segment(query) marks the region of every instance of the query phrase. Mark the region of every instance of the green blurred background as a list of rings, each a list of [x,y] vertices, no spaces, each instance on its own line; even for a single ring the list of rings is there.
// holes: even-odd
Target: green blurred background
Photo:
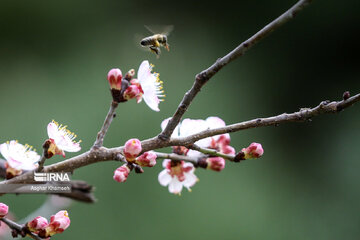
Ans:
[[[111,100],[105,75],[111,67],[119,67],[124,73],[131,68],[137,69],[142,60],[147,59],[155,65],[155,70],[161,74],[167,96],[158,113],[151,110],[143,103],[137,105],[134,100],[121,105],[104,143],[106,147],[121,146],[128,138],[146,139],[159,133],[161,121],[172,115],[183,95],[191,86],[195,75],[245,40],[296,2],[279,0],[235,1],[110,1],[21,1],[2,0],[0,4],[0,107],[1,111],[0,142],[14,139],[34,145],[39,150],[46,137],[46,126],[52,119],[68,125],[82,140],[82,153],[90,148],[107,112]],[[232,134],[232,145],[238,150],[254,141],[262,143],[266,154],[260,159],[239,164],[229,163],[221,173],[199,170],[195,172],[201,180],[193,188],[192,194],[184,191],[181,197],[174,196],[158,184],[157,176],[161,169],[161,163],[139,175],[131,174],[127,182],[120,184],[111,179],[118,162],[105,162],[85,167],[76,171],[73,178],[86,180],[95,186],[98,202],[92,205],[74,202],[68,210],[72,221],[70,228],[53,239],[302,239],[358,239],[360,234],[360,189],[359,132],[360,104],[338,114],[317,117],[310,123],[291,123],[273,127],[248,130]],[[301,107],[311,107],[326,99],[339,100],[346,89],[355,94],[360,90],[359,71],[359,1],[315,1],[292,21],[283,26],[239,59],[224,68],[201,91],[184,117],[204,119],[209,116],[219,116],[229,123],[296,111]],[[173,24],[175,28],[169,38],[171,52],[164,52],[158,60],[152,53],[140,50],[134,36],[149,34],[143,25]],[[41,195],[6,195],[0,200],[8,204],[19,220],[40,206],[47,196]],[[57,155],[47,163],[52,163],[63,160]]]

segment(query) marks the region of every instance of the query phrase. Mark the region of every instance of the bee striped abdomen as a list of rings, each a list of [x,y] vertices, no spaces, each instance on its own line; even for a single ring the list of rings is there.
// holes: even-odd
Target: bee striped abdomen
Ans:
[[[147,37],[141,40],[140,44],[143,46],[155,45],[155,41],[156,39],[152,36],[148,37]]]

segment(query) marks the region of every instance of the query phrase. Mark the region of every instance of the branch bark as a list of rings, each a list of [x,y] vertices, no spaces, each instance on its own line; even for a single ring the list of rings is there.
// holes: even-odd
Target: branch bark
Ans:
[[[25,234],[33,239],[38,240],[43,240],[39,236],[35,234],[25,230],[23,225],[21,225],[11,220],[4,217],[5,218],[0,218],[0,222],[1,221],[4,223],[10,228],[15,231],[16,231],[17,234],[24,235],[25,237]]]
[[[314,108],[304,108],[297,112],[291,113],[290,114],[284,113],[276,116],[265,118],[259,118],[234,124],[219,128],[204,131],[182,138],[175,138],[164,141],[156,137],[141,141],[143,152],[171,146],[188,146],[201,139],[221,134],[234,132],[252,128],[277,125],[281,123],[290,122],[300,122],[307,121],[313,117],[327,113],[337,113],[359,101],[360,101],[360,94],[357,94],[345,100],[329,102],[330,101],[324,101]],[[70,172],[75,170],[75,169],[99,162],[113,160],[118,160],[118,154],[123,152],[123,146],[120,147],[113,148],[109,148],[102,147],[96,150],[86,152],[67,160],[44,167],[43,172]],[[32,171],[6,181],[0,182],[0,184],[17,183],[25,183],[33,181],[33,171]]]
[[[272,32],[283,24],[294,18],[305,6],[312,2],[312,0],[300,0],[293,6],[288,10],[280,16],[267,25],[247,40],[242,43],[224,57],[218,59],[215,63],[205,70],[196,75],[195,81],[192,87],[184,96],[180,104],[164,130],[159,134],[158,138],[164,141],[169,139],[176,126],[178,125],[182,117],[187,110],[191,103],[195,97],[200,91],[207,81],[212,77],[220,70],[229,63],[237,58],[241,56],[249,49]]]
[[[118,102],[112,101],[111,105],[102,127],[101,129],[98,133],[96,140],[93,146],[94,149],[97,149],[103,146],[103,144],[104,138],[115,116],[115,112],[117,107],[118,107]]]

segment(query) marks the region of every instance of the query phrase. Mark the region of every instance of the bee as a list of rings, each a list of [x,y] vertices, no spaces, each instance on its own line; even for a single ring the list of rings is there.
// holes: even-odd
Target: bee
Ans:
[[[162,33],[155,33],[152,29],[147,26],[145,26],[150,32],[154,34],[154,35],[146,37],[141,40],[140,45],[144,47],[149,47],[150,51],[154,53],[155,53],[158,57],[161,52],[160,47],[164,47],[169,52],[168,36],[172,30],[174,26],[171,25],[167,26],[161,28],[164,30],[160,32]]]

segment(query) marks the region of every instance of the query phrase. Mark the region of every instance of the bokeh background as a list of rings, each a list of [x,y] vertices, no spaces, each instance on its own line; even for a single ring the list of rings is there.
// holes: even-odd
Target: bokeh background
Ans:
[[[137,69],[142,60],[147,59],[155,65],[155,70],[161,74],[167,96],[159,113],[151,111],[144,103],[137,104],[134,100],[121,105],[104,143],[108,147],[120,146],[129,138],[145,139],[160,133],[160,121],[172,115],[183,95],[191,86],[195,75],[245,40],[296,2],[278,0],[236,1],[118,1],[114,0],[92,1],[21,1],[1,0],[0,5],[0,110],[0,142],[17,139],[22,143],[28,143],[39,149],[46,138],[46,125],[53,119],[68,125],[82,140],[82,153],[90,148],[107,112],[111,100],[105,75],[111,67],[120,67],[124,73],[131,68]],[[232,145],[238,150],[254,141],[262,143],[266,153],[261,159],[243,162],[239,164],[228,163],[224,171],[217,173],[199,169],[196,173],[200,179],[191,193],[184,191],[181,197],[171,195],[167,189],[158,184],[157,175],[162,169],[160,164],[140,175],[131,174],[127,182],[120,185],[111,178],[119,163],[105,162],[85,167],[76,171],[73,178],[86,180],[95,186],[98,202],[92,205],[75,202],[68,208],[72,223],[69,229],[53,239],[317,239],[358,239],[360,234],[360,163],[359,104],[335,115],[324,115],[313,119],[312,123],[291,123],[278,126],[247,130],[232,134]],[[315,1],[292,21],[283,26],[240,58],[223,69],[208,83],[197,97],[184,117],[204,119],[209,116],[219,116],[229,123],[296,111],[300,108],[314,106],[324,99],[340,100],[344,91],[359,92],[359,43],[360,5],[358,0],[351,0],[341,3],[334,0],[322,1]],[[158,60],[152,53],[140,50],[134,36],[149,35],[144,25],[173,24],[175,28],[169,38],[171,51],[163,53]],[[40,207],[47,197],[43,195],[5,195],[0,200],[8,204],[19,220]],[[62,161],[61,156],[51,158],[48,163]]]

